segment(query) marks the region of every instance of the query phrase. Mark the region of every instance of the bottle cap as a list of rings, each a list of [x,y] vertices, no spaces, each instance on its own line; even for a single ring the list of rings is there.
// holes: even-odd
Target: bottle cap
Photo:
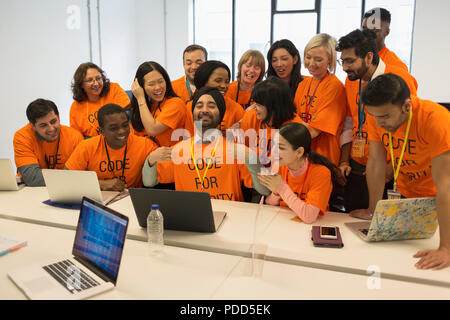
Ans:
[[[151,206],[151,210],[159,210],[159,204],[152,204]]]

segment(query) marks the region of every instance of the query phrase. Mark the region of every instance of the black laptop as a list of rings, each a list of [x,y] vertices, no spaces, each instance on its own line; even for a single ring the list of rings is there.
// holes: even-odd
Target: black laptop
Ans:
[[[140,226],[146,229],[147,223],[147,217],[150,211],[152,204],[158,204],[163,215],[164,221],[164,229],[184,231],[211,233],[216,232],[226,216],[226,212],[219,211],[213,212],[209,193],[201,192],[175,191],[171,190],[140,188],[129,188],[132,203]]]

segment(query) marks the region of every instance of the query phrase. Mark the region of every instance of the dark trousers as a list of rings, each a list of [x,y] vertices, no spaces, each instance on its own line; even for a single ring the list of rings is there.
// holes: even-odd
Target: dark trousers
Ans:
[[[366,179],[366,175],[363,175],[366,169],[366,167],[362,165],[351,159],[350,160],[350,165],[352,169],[347,179],[347,183],[344,189],[344,201],[345,211],[348,212],[358,209],[367,209],[369,205],[369,195],[367,183]],[[387,190],[393,188],[393,179],[385,184],[383,195],[383,199],[388,199]]]
[[[366,167],[362,165],[351,159],[350,160],[350,165],[352,169],[350,173],[347,178],[347,183],[344,189],[344,204],[346,212],[358,209],[367,209],[369,205],[369,196],[367,184],[365,175],[362,174],[366,171]]]

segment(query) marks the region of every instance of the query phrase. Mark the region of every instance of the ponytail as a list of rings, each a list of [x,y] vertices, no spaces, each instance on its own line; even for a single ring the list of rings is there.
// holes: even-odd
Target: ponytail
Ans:
[[[324,156],[314,151],[310,151],[308,155],[307,156],[308,161],[312,163],[322,165],[326,167],[330,170],[331,176],[333,183],[338,182],[342,175],[340,169],[327,158]]]

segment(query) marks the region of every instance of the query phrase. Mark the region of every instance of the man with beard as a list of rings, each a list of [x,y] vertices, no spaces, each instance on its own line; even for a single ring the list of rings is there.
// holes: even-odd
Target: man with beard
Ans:
[[[41,99],[37,99],[29,104],[27,108],[26,113],[29,123],[15,133],[13,142],[16,166],[26,185],[29,186],[45,186],[45,182],[42,173],[41,169],[63,169],[65,163],[79,143],[83,140],[82,136],[77,130],[60,124],[59,112],[55,103],[49,100]]]
[[[175,190],[184,191],[209,192],[211,198],[224,200],[243,201],[241,182],[243,178],[242,172],[245,165],[234,158],[237,154],[235,144],[226,140],[222,135],[221,131],[217,129],[222,120],[226,110],[225,101],[220,91],[216,88],[205,86],[200,89],[193,95],[192,112],[195,125],[194,136],[175,145],[172,150],[167,147],[161,147],[151,153],[147,159],[142,172],[144,186],[152,187],[159,183],[175,183]]]
[[[436,197],[436,208],[438,217],[440,237],[439,248],[434,250],[424,250],[416,253],[413,258],[422,258],[414,265],[419,269],[441,269],[450,266],[450,198],[448,192],[450,188],[450,129],[448,125],[450,121],[450,113],[443,107],[431,101],[421,99],[415,96],[411,96],[406,84],[399,76],[392,74],[385,74],[378,77],[367,85],[363,91],[361,99],[367,106],[367,112],[371,115],[368,120],[368,129],[370,144],[370,153],[367,165],[367,179],[370,197],[370,205],[368,210],[359,210],[370,215],[374,212],[377,203],[381,198],[384,185],[383,175],[386,166],[394,167],[394,186],[390,193],[391,197],[404,197],[408,198],[427,197]],[[386,164],[385,160],[387,154],[391,154],[391,159],[396,159]]]
[[[412,76],[404,70],[392,65],[385,64],[379,57],[376,41],[377,37],[375,32],[371,30],[360,30],[358,29],[339,39],[337,50],[341,52],[341,60],[343,69],[348,76],[345,82],[345,87],[348,105],[347,116],[352,118],[353,127],[352,130],[352,140],[344,142],[341,148],[340,169],[347,178],[344,194],[344,205],[347,211],[352,211],[358,209],[367,209],[369,204],[369,198],[365,174],[367,161],[369,153],[369,148],[367,136],[367,114],[365,106],[360,99],[361,93],[366,84],[380,75],[387,73],[393,73],[399,75],[407,84],[412,95],[416,95],[416,88]],[[390,181],[392,177],[392,168],[387,165],[386,176],[386,181]],[[356,213],[355,217],[366,219],[370,219],[370,216],[361,216]]]

